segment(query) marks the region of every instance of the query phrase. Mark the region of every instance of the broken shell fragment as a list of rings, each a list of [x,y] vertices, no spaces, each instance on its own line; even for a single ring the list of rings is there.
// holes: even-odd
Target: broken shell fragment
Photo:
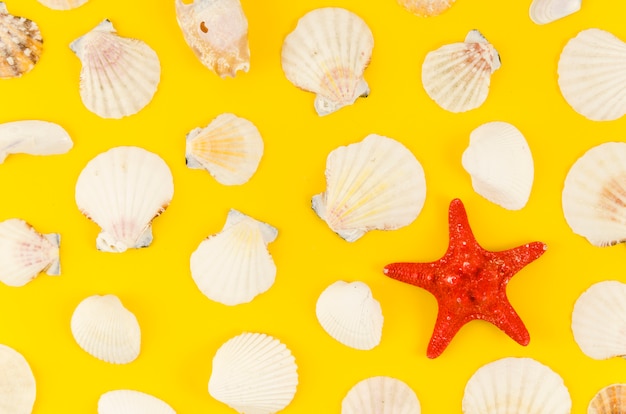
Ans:
[[[530,6],[529,14],[532,21],[537,24],[546,24],[562,18],[579,11],[581,7],[582,0],[533,0]]]
[[[395,378],[383,376],[371,377],[361,381],[351,388],[343,400],[341,414],[378,414],[382,413],[397,414],[421,414],[421,408],[420,403],[414,391],[405,383]]]
[[[611,384],[598,391],[589,404],[587,414],[620,414],[626,412],[626,384]]]
[[[176,414],[176,412],[165,402],[149,394],[132,390],[113,390],[105,393],[101,395],[98,401],[98,414]]]
[[[43,51],[43,39],[37,24],[31,20],[23,17],[14,16],[9,13],[4,2],[0,1],[0,79],[5,78],[12,78],[19,77],[32,70],[37,62],[38,62]]]
[[[439,15],[450,8],[454,4],[455,0],[397,0],[400,5],[410,12],[421,17],[427,17]]]
[[[10,347],[5,345],[0,345],[0,412],[4,414],[32,414],[33,408],[36,397],[36,383],[31,369],[27,361],[21,354]]]
[[[37,0],[42,4],[52,9],[57,10],[68,10],[76,8],[86,3],[89,0]]]
[[[358,97],[367,97],[370,88],[362,76],[370,61],[374,44],[372,32],[367,25],[359,16],[345,9],[329,7],[313,10],[302,17],[295,28],[284,40],[281,55],[282,68],[288,80],[297,87],[316,94],[315,109],[320,116],[330,114],[345,106],[353,104]]]
[[[24,153],[34,155],[45,155],[62,154],[68,152],[73,146],[72,140],[68,133],[60,126],[54,123],[36,120],[27,120],[25,121],[17,121],[0,124],[0,163],[2,163],[9,154]]]

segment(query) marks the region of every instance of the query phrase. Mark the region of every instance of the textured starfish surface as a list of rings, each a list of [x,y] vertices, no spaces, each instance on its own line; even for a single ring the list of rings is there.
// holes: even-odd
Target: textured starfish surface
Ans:
[[[385,266],[384,273],[391,278],[426,289],[436,297],[438,304],[438,314],[436,324],[427,351],[428,358],[435,358],[441,354],[461,327],[469,321],[477,319],[487,321],[495,325],[521,345],[527,345],[530,340],[528,331],[506,296],[506,286],[513,275],[543,254],[548,246],[538,241],[503,251],[495,252],[484,250],[475,239],[469,225],[466,212],[461,200],[453,199],[449,209],[449,246],[444,256],[435,262],[425,263],[395,263]]]

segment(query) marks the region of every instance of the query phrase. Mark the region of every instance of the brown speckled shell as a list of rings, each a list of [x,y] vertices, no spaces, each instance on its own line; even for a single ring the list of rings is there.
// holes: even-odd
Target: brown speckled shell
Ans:
[[[421,17],[426,17],[439,15],[451,7],[455,0],[397,0],[399,4],[412,13]]]
[[[11,78],[18,77],[30,71],[39,60],[41,54],[43,49],[43,40],[39,29],[36,23],[26,18],[14,16],[8,13],[4,2],[0,2],[0,78]]]
[[[626,384],[612,384],[600,390],[590,402],[587,413],[590,414],[621,414],[626,413]]]

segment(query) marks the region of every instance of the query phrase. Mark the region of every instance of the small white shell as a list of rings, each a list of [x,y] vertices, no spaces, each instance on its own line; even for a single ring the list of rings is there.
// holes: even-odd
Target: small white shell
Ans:
[[[278,340],[265,334],[255,333],[243,333],[229,340],[218,349],[213,359],[213,367],[208,386],[209,394],[217,400],[229,406],[240,413],[253,414],[267,414],[274,413],[283,409],[290,404],[295,394],[298,382],[297,366],[290,350]]]
[[[206,128],[196,128],[188,133],[186,139],[186,163],[189,168],[205,169],[219,182],[225,185],[238,185],[246,183],[256,171],[260,162],[264,148],[263,140],[257,128],[252,122],[228,113],[217,116]]]
[[[23,356],[12,348],[8,346],[0,344],[0,413],[5,414],[31,414],[36,397],[36,382],[29,364]]]
[[[487,99],[492,73],[500,67],[500,58],[494,47],[476,30],[472,30],[468,34],[464,42],[445,45],[427,54],[422,67],[422,83],[429,97],[444,109],[455,113],[467,111],[479,107]]]
[[[331,229],[347,241],[352,242],[360,238],[368,231],[376,229],[385,230],[392,230],[411,224],[420,213],[425,201],[426,185],[423,168],[412,153],[401,142],[372,133],[361,142],[337,148],[328,155],[325,173],[327,188],[324,193],[316,195],[312,198],[312,208],[328,225]]]
[[[534,178],[534,168],[533,159],[528,144],[520,131],[511,124],[503,122],[490,122],[477,127],[470,135],[469,145],[462,156],[462,165],[471,177],[473,187],[476,192],[488,200],[510,210],[519,210],[525,206],[529,198]]]
[[[157,89],[160,79],[160,61],[155,51],[142,41],[135,39],[120,37],[109,20],[105,20],[96,27],[70,44],[71,50],[75,53],[82,63],[80,78],[80,95],[83,103],[88,110],[103,118],[120,118],[137,113],[151,101]]]
[[[626,384],[611,384],[598,391],[589,404],[587,414],[621,414],[626,412]]]
[[[173,178],[168,166],[159,156],[138,147],[116,147],[98,155],[87,164],[78,177],[75,196],[78,208],[88,218],[100,226],[102,230],[98,236],[96,243],[99,250],[110,252],[122,252],[130,248],[148,247],[152,240],[151,222],[167,208],[173,196]]]
[[[379,302],[373,298],[372,293],[368,285],[362,282],[355,282],[349,283],[342,281],[337,281],[326,288],[319,297],[316,304],[316,315],[320,324],[329,335],[344,345],[361,350],[370,350],[379,344],[382,336],[383,318],[382,310]]]
[[[57,10],[68,10],[76,8],[86,3],[89,0],[37,0],[42,4],[52,9]]]
[[[368,378],[359,382],[347,393],[342,402],[342,407],[341,414],[421,414],[421,409],[420,403],[415,393],[406,383],[394,378],[382,376]]]
[[[0,1],[0,79],[19,77],[32,70],[37,62],[38,62],[43,51],[43,40],[37,24],[31,20],[23,17],[14,16],[9,13],[4,2]]]
[[[74,310],[71,320],[71,330],[74,338],[80,347],[92,356],[106,362],[114,364],[125,364],[134,361],[140,353],[141,331],[135,315],[125,308],[117,296],[111,295],[94,295],[83,300]]]
[[[399,4],[412,13],[421,17],[427,17],[439,15],[450,8],[454,4],[455,0],[397,0]]]
[[[571,399],[568,391],[561,377],[548,367],[530,358],[505,358],[486,364],[477,370],[466,384],[462,405],[463,414],[511,414],[530,413],[553,414],[569,414],[571,410]]]
[[[43,235],[36,231],[31,225],[20,219],[8,219],[0,223],[0,281],[10,286],[22,286],[34,279],[42,271],[49,275],[60,275],[59,252],[60,235],[55,233]]]
[[[532,21],[537,24],[546,24],[562,18],[579,11],[581,7],[582,0],[533,0],[529,10],[529,14]]]
[[[25,121],[17,121],[0,124],[0,163],[2,163],[9,154],[24,153],[34,155],[45,155],[62,154],[68,152],[73,146],[72,140],[68,133],[60,126],[54,123],[36,120],[27,120]]]
[[[268,290],[274,283],[276,272],[276,267],[266,246],[277,238],[276,228],[252,218],[232,208],[228,214],[225,225],[220,233],[213,235],[202,241],[198,247],[191,255],[190,264],[192,278],[202,293],[212,300],[228,305],[235,305],[251,301],[255,296]]]
[[[176,414],[176,412],[165,402],[151,395],[142,392],[131,390],[114,390],[102,394],[98,401],[98,414]]]
[[[369,88],[362,75],[370,61],[373,48],[373,36],[367,24],[356,14],[342,8],[330,7],[313,10],[302,17],[293,31],[286,37],[282,47],[281,60],[283,70],[288,80],[299,88],[316,94],[315,109],[320,116],[329,114],[345,106],[353,104],[357,98],[369,95]]]

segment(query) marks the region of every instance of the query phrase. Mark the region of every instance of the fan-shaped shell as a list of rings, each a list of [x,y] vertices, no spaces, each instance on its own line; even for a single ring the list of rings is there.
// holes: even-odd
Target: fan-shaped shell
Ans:
[[[620,142],[606,142],[590,149],[573,164],[566,177],[562,194],[562,208],[567,223],[574,232],[584,237],[593,245],[602,247],[616,244],[626,241],[626,143]]]
[[[462,158],[462,165],[471,177],[474,190],[479,194],[490,201],[510,210],[519,210],[525,206],[529,198],[534,178],[534,168],[533,159],[528,144],[520,131],[511,124],[503,122],[492,122],[481,125],[470,134],[469,146],[464,152]]]
[[[134,361],[140,353],[141,331],[135,315],[125,308],[117,296],[113,295],[93,295],[81,301],[74,311],[71,320],[71,330],[74,338],[80,347],[92,356],[106,362],[114,364],[125,364]]]
[[[22,286],[34,279],[41,272],[45,272],[49,275],[60,275],[59,251],[60,236],[55,233],[42,235],[29,224],[20,219],[8,219],[0,223],[0,281],[10,286]]]
[[[37,62],[38,62],[43,51],[43,39],[37,24],[31,20],[23,17],[14,16],[9,13],[4,2],[0,2],[0,78],[12,78],[19,77],[32,70]]]
[[[218,349],[213,359],[213,366],[208,388],[210,395],[217,400],[229,406],[240,413],[253,414],[267,414],[274,413],[283,409],[290,404],[295,394],[298,382],[297,366],[290,350],[278,340],[265,334],[257,333],[243,333],[229,340]]]
[[[529,10],[529,14],[532,21],[537,24],[546,24],[562,18],[579,11],[581,7],[582,0],[533,0]]]
[[[615,120],[626,114],[626,81],[624,77],[626,73],[626,43],[609,32],[598,29],[588,29],[582,31],[576,36],[568,41],[561,54],[558,64],[558,82],[562,95],[570,106],[578,113],[589,119],[597,121]]]
[[[342,8],[330,7],[316,9],[305,14],[299,21],[295,29],[284,40],[281,56],[282,68],[288,80],[299,88],[316,94],[315,109],[320,116],[329,114],[345,106],[353,104],[358,97],[366,97],[369,93],[369,87],[364,79],[363,74],[370,61],[374,43],[372,34],[366,23],[356,14]]]
[[[477,108],[483,104],[488,95],[492,73],[500,67],[500,58],[494,47],[476,30],[472,30],[468,34],[464,42],[445,45],[434,51],[428,53],[422,66],[422,83],[429,97],[444,109],[454,113],[463,112]]]
[[[151,222],[167,208],[173,196],[173,178],[168,166],[159,156],[139,147],[116,147],[98,155],[89,162],[81,172],[77,180],[75,197],[78,208],[88,218],[100,226],[102,230],[95,241],[99,250],[110,252],[122,252],[130,248],[148,247],[152,240]]]
[[[589,404],[587,414],[621,414],[626,412],[626,384],[611,384],[598,391]]]
[[[255,296],[268,290],[274,283],[276,272],[276,267],[266,246],[277,238],[277,230],[273,227],[250,217],[236,210],[230,210],[222,231],[203,240],[191,256],[190,263],[192,277],[199,289],[210,299],[228,305],[235,305],[251,301]]]
[[[65,153],[73,147],[73,143],[71,138],[67,132],[60,126],[54,123],[36,120],[26,120],[24,121],[17,121],[0,124],[0,163],[2,163],[9,154],[24,153],[35,155],[48,155]]]
[[[165,402],[151,395],[142,392],[131,390],[114,390],[102,394],[98,402],[98,414],[176,414],[176,412]]]
[[[347,241],[352,242],[360,238],[368,231],[376,229],[385,230],[393,230],[410,224],[420,213],[424,203],[426,194],[426,186],[423,168],[412,153],[398,141],[372,133],[361,142],[337,148],[330,153],[327,159],[325,175],[327,186],[326,191],[313,197],[312,208],[328,225],[331,229]]]
[[[263,153],[264,145],[261,135],[255,125],[247,119],[241,118],[229,113],[218,115],[206,128],[196,128],[188,133],[186,139],[186,163],[189,168],[205,169],[219,182],[226,185],[238,185],[246,183],[256,171]]]
[[[68,10],[76,8],[86,3],[89,0],[37,0],[42,4],[52,9],[59,10]]]
[[[530,358],[504,358],[483,366],[474,373],[466,385],[462,403],[463,414],[528,414],[532,413],[549,414],[569,414],[571,410],[571,399],[561,377],[550,368]]]
[[[186,41],[202,64],[223,78],[228,76],[234,77],[238,71],[248,72],[250,65],[250,54],[248,42],[248,23],[239,0],[195,0],[190,4],[185,4],[180,0],[175,0],[177,20]]]
[[[397,0],[399,4],[412,13],[421,17],[427,17],[439,15],[450,8],[454,4],[455,0]]]
[[[119,118],[135,114],[149,104],[155,94],[160,80],[160,62],[156,52],[143,41],[119,36],[109,20],[105,20],[96,27],[70,44],[71,50],[75,53],[82,63],[80,78],[80,95],[83,103],[88,110],[103,118]]]
[[[371,349],[379,344],[382,336],[383,318],[382,310],[379,302],[373,298],[372,293],[368,285],[362,282],[355,282],[349,283],[342,281],[337,281],[326,288],[319,297],[316,304],[316,314],[319,322],[327,333],[342,344],[356,349],[367,350]]]
[[[421,407],[419,401],[415,393],[406,383],[394,378],[382,376],[368,378],[359,382],[347,393],[342,402],[342,407],[341,414],[421,414]]]
[[[5,345],[0,345],[0,413],[5,414],[31,414],[36,397],[36,383],[31,369],[27,361],[21,354],[10,347]]]

